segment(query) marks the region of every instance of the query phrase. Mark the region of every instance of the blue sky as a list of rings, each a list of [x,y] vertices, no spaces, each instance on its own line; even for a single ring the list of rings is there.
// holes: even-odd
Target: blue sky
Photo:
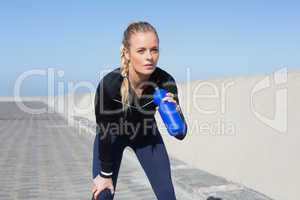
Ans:
[[[190,68],[192,80],[205,79],[235,75],[242,75],[264,73],[269,73],[284,66],[290,69],[300,69],[300,11],[300,3],[296,1],[191,1],[102,1],[65,0],[39,1],[35,0],[19,1],[1,1],[0,12],[0,57],[1,75],[0,96],[12,96],[15,81],[23,72],[34,69],[46,69],[50,67],[55,69],[64,71],[64,76],[54,80],[66,83],[72,81],[88,81],[96,85],[99,80],[99,74],[102,69],[119,67],[119,49],[123,32],[129,22],[140,20],[148,21],[156,27],[160,38],[160,59],[158,65],[172,74],[178,82],[186,82],[186,68]],[[35,76],[25,81],[22,85],[21,95],[47,95],[47,81],[46,76]]]

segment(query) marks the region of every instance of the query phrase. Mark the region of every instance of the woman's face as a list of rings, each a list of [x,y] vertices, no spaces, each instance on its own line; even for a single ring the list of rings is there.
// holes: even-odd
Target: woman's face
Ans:
[[[130,42],[130,46],[129,51],[125,54],[126,58],[130,60],[130,64],[133,69],[137,74],[144,75],[150,75],[155,69],[159,56],[159,48],[158,39],[154,33],[150,31],[146,32],[139,32],[132,35],[129,42]]]

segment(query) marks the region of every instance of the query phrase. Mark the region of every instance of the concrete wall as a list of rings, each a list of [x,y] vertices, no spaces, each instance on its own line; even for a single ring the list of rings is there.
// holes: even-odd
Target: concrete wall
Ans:
[[[300,72],[290,72],[286,75],[284,71],[279,71],[274,74],[254,76],[236,77],[230,77],[217,80],[197,81],[178,85],[181,106],[188,122],[188,135],[184,141],[180,141],[168,135],[157,113],[156,117],[162,134],[168,150],[169,154],[193,166],[217,175],[222,176],[232,181],[237,182],[261,192],[275,199],[300,199],[300,193],[298,189],[300,183],[300,161],[299,157],[300,147],[300,136],[299,132],[300,122],[298,115],[300,111],[300,98],[299,94],[300,88]],[[81,95],[61,97],[56,98],[56,104],[63,101],[68,109],[61,109],[65,116],[82,116],[94,120],[94,112],[93,107],[94,93]]]

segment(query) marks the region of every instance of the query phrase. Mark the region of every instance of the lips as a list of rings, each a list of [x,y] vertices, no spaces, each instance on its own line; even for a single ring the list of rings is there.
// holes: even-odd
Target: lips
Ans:
[[[152,64],[147,64],[145,65],[144,66],[152,67],[154,65]]]

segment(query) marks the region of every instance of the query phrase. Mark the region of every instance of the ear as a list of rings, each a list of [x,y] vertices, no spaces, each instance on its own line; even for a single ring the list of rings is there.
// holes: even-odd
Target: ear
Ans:
[[[125,52],[124,54],[126,59],[129,60],[130,60],[130,54],[128,49],[126,47]]]

